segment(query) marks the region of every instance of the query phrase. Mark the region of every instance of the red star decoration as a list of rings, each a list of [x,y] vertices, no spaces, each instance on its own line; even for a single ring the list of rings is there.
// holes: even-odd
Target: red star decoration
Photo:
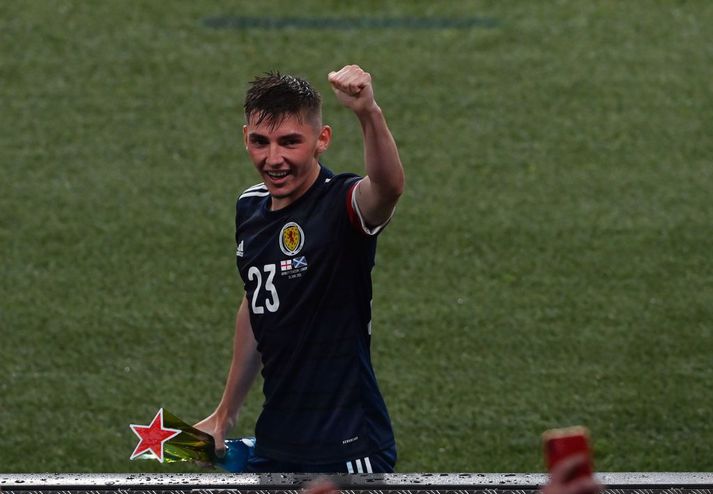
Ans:
[[[168,428],[163,428],[163,409],[161,408],[158,412],[149,426],[137,425],[131,424],[130,427],[135,434],[140,438],[140,441],[129,459],[133,459],[147,451],[151,451],[161,463],[164,459],[164,443],[182,432],[181,430]]]

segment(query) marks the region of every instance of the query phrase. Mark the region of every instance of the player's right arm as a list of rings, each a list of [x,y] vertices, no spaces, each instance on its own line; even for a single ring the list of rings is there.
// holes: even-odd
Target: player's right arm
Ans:
[[[234,425],[246,397],[261,367],[261,360],[250,322],[248,303],[246,297],[244,297],[237,312],[232,359],[222,399],[214,412],[196,425],[195,427],[212,435],[215,441],[217,454],[221,455],[225,450],[224,440],[227,434]]]

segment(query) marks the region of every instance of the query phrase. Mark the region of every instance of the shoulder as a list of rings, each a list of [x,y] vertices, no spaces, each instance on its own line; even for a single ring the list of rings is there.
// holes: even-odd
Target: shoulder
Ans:
[[[346,191],[352,188],[362,177],[353,173],[340,173],[342,174],[330,175],[323,178],[324,182],[325,188],[337,191]]]
[[[238,196],[238,201],[245,199],[257,197],[258,198],[263,198],[269,196],[269,192],[266,186],[261,182],[246,189]]]
[[[252,208],[269,199],[270,193],[264,183],[259,183],[248,188],[241,192],[236,201],[236,208]]]
[[[269,200],[269,192],[264,183],[259,183],[244,190],[238,197],[235,204],[236,224],[240,223],[246,219],[249,216],[262,209],[265,202]]]
[[[362,216],[355,198],[355,191],[357,186],[363,177],[357,174],[351,173],[342,173],[325,178],[325,190],[331,189],[330,194],[334,201],[334,204],[341,204],[344,208],[334,208],[344,212],[354,231],[364,236],[372,237],[378,234],[388,222],[388,220],[380,225],[369,226]]]

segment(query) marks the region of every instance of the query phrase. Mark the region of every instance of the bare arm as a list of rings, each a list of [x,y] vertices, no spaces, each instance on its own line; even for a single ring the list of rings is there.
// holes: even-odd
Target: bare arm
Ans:
[[[246,298],[244,297],[237,312],[235,334],[233,345],[233,355],[222,399],[213,413],[196,425],[197,428],[212,435],[216,444],[216,451],[219,453],[225,450],[224,441],[226,435],[236,422],[239,411],[261,367],[260,356],[249,319],[249,311]]]
[[[329,73],[329,81],[338,99],[355,113],[360,122],[364,139],[364,151],[366,175],[360,182],[356,190],[356,200],[362,216],[369,226],[381,225],[389,219],[404,187],[404,173],[395,141],[388,127],[382,111],[375,101],[370,74],[355,65],[349,65],[336,72]]]

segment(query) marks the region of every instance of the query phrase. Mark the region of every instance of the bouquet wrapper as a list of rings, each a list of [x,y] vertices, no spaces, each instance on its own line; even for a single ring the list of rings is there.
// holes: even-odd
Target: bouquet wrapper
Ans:
[[[153,427],[160,415],[162,415],[159,431],[172,431],[165,435],[174,435],[168,439],[162,442],[162,459],[151,449],[132,455],[131,459],[145,459],[171,463],[180,462],[197,462],[205,464],[211,464],[231,473],[239,473],[244,471],[248,461],[254,454],[255,442],[254,437],[246,437],[225,440],[226,454],[222,457],[217,457],[215,453],[215,443],[212,436],[193,427],[165,409],[160,409],[151,426],[130,426],[142,441],[137,447],[137,451],[146,437],[154,438],[149,427]],[[142,433],[137,432],[136,427],[146,430]]]

